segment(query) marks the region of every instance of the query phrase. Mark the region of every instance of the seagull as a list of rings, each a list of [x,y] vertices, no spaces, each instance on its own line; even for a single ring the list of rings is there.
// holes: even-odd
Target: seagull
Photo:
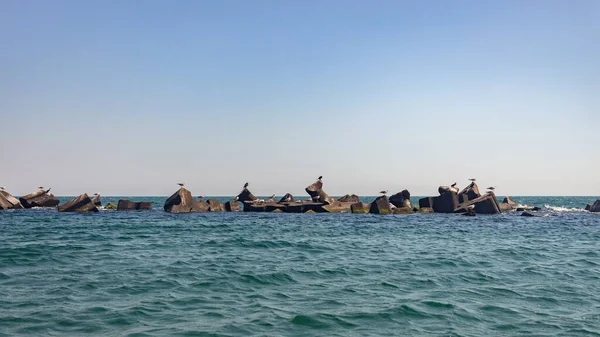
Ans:
[[[184,183],[177,183],[177,185],[179,185],[181,187],[185,186],[184,185]]]
[[[95,193],[92,195],[96,196],[101,195],[99,193]]]
[[[247,182],[245,183],[243,188],[246,189],[249,185],[249,183]]]
[[[50,187],[47,191],[46,189],[46,193],[49,193],[51,189]]]
[[[384,195],[388,193],[388,190],[383,190],[379,192],[380,194]]]
[[[42,186],[37,187],[42,190],[45,188]]]
[[[5,189],[5,187],[0,187],[0,190],[4,191]]]
[[[204,197],[205,196],[201,195],[197,197],[200,199],[203,199]]]
[[[493,186],[489,187],[486,189],[493,191],[495,190],[495,187]]]
[[[454,187],[458,184],[456,182],[452,184],[451,187]]]
[[[323,176],[319,176],[318,179],[320,182],[322,180]]]
[[[472,178],[468,179],[469,181],[474,182],[476,181],[476,178]]]
[[[272,194],[269,198],[269,199],[273,199],[275,196],[275,194]]]

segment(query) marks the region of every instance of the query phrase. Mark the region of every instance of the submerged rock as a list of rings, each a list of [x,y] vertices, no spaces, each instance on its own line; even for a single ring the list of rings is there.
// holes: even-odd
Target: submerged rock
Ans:
[[[118,205],[116,205],[113,203],[109,202],[104,208],[104,209],[111,210],[116,210],[118,209]]]
[[[536,217],[536,215],[531,213],[527,211],[526,211],[522,213],[521,216],[532,217]]]
[[[465,212],[461,214],[464,216],[476,216],[476,213],[474,209],[472,208],[467,208]]]
[[[126,210],[151,210],[153,206],[151,202],[134,202],[127,200],[122,199],[118,201],[117,210],[125,211]],[[106,209],[109,206],[107,205]]]
[[[415,210],[411,207],[397,207],[392,210],[393,214],[410,214],[415,213]]]
[[[59,201],[53,194],[49,193],[50,189],[46,190],[41,189],[21,197],[19,199],[24,208],[41,207],[56,207],[59,203]]]
[[[0,190],[0,210],[3,209],[20,209],[24,208],[19,200],[6,191],[4,190]]]
[[[164,205],[164,211],[172,213],[179,213],[202,212],[209,212],[209,205],[205,202],[198,201],[193,198],[191,192],[183,187],[182,187],[167,199]]]
[[[99,211],[90,198],[87,194],[83,194],[75,198],[62,205],[58,205],[58,212],[97,212]]]
[[[586,204],[585,208],[584,209],[584,210],[589,211],[591,209],[591,205],[590,204]]]

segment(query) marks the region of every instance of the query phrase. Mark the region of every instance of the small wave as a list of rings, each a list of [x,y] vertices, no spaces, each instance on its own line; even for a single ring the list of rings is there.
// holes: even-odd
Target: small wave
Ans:
[[[580,208],[572,207],[572,208],[556,206],[545,205],[544,208],[551,211],[558,212],[582,212],[586,211],[582,208]]]

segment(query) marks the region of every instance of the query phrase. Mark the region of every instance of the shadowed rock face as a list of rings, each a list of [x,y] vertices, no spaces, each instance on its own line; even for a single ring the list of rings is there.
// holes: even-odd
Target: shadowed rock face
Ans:
[[[182,187],[180,189],[167,199],[164,205],[164,211],[172,213],[179,213],[202,212],[209,212],[209,205],[205,202],[201,202],[194,199],[190,191]]]
[[[330,204],[325,204],[321,207],[323,211],[323,212],[332,213],[351,213],[351,206],[354,202],[348,202],[334,201]]]
[[[589,211],[591,209],[591,205],[590,204],[586,204],[585,208],[584,209],[584,210]]]
[[[370,206],[369,213],[376,214],[392,214],[391,205],[388,198],[384,195],[377,198],[372,202]]]
[[[20,209],[24,208],[18,199],[16,198],[6,191],[0,190],[0,209]]]
[[[287,193],[279,200],[279,203],[290,202],[294,202],[293,194]]]
[[[209,206],[209,211],[212,212],[220,212],[225,210],[224,206],[218,200],[214,199],[209,199],[205,201]]]
[[[338,201],[343,202],[350,202],[355,203],[360,202],[360,197],[354,194],[350,195],[351,194],[346,194],[346,195],[338,199]]]
[[[499,204],[500,211],[503,212],[510,211],[517,208],[517,203],[516,203],[508,196],[504,198],[502,203]]]
[[[458,201],[459,203],[463,203],[469,200],[472,200],[481,196],[481,194],[476,183],[474,181],[470,184],[458,194]]]
[[[356,214],[356,213],[360,214],[361,213],[369,213],[370,205],[371,204],[367,204],[360,202],[356,202],[351,205],[351,212]]]
[[[49,190],[38,190],[27,195],[20,197],[19,199],[24,208],[41,207],[56,207],[59,203],[59,201],[53,194],[49,193]]]
[[[600,200],[596,200],[596,202],[590,207],[589,211],[592,212],[600,212]]]
[[[323,203],[329,204],[333,203],[334,200],[327,195],[323,190],[322,188],[323,184],[322,181],[317,180],[316,182],[312,184],[305,188],[305,190],[309,195],[312,199],[313,201]]]
[[[410,201],[410,192],[406,189],[402,191],[393,195],[389,198],[390,203],[397,207],[398,208],[403,208],[405,207],[412,208],[412,205]]]
[[[259,200],[246,188],[244,188],[241,193],[237,196],[236,196],[235,200],[242,202],[253,201]]]
[[[102,204],[101,200],[100,195],[96,195],[91,198],[93,203],[98,207],[102,206]]]
[[[151,210],[152,208],[152,203],[150,202],[133,202],[128,200],[124,200],[122,199],[118,201],[117,210],[123,211],[126,210]]]
[[[224,206],[226,211],[229,212],[236,212],[241,210],[240,207],[239,203],[235,201],[227,201]]]
[[[497,214],[501,213],[501,209],[493,192],[489,192],[484,195],[479,197],[472,200],[467,201],[461,204],[456,208],[455,212],[463,212],[469,209],[472,204],[474,211],[478,214]]]
[[[58,206],[58,212],[97,212],[99,211],[90,198],[87,194],[83,194],[79,196],[62,205]]]
[[[421,207],[431,207],[435,213],[453,213],[458,206],[458,198],[457,194],[453,191],[448,192],[436,197],[430,198],[431,204],[430,206],[423,205],[425,206],[419,206]]]

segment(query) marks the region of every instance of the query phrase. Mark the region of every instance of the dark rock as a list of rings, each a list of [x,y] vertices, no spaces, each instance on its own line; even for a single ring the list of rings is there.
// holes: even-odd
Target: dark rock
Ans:
[[[600,212],[600,200],[596,200],[594,204],[590,207],[589,211],[592,212]]]
[[[476,216],[476,213],[474,209],[472,208],[467,208],[465,212],[461,214],[464,216]]]
[[[222,205],[220,201],[215,199],[210,199],[206,200],[207,205],[208,203],[209,208],[209,212],[221,212],[225,210],[224,205]]]
[[[427,197],[419,199],[419,208],[431,208],[433,204],[433,197]]]
[[[431,207],[435,213],[452,213],[458,206],[458,199],[457,194],[453,191],[449,191],[441,195],[430,199],[432,203]]]
[[[522,213],[521,216],[534,217],[535,217],[537,216],[531,213],[526,211]]]
[[[3,209],[20,209],[24,208],[18,199],[13,196],[9,193],[4,190],[0,190],[0,210]]]
[[[83,194],[79,196],[62,205],[58,206],[58,212],[97,212],[99,211],[90,198],[87,194]]]
[[[586,204],[585,208],[584,209],[584,210],[589,211],[591,209],[591,205],[590,204]]]
[[[244,188],[241,193],[237,196],[236,196],[234,200],[237,201],[239,201],[243,203],[248,201],[253,202],[251,201],[255,201],[259,199],[253,195],[247,188]]]
[[[267,202],[269,203],[265,203],[265,211],[268,212],[285,212],[287,207],[287,205],[275,202]]]
[[[372,202],[370,206],[369,213],[374,214],[392,214],[391,205],[387,196],[384,195],[377,198]]]
[[[535,206],[530,209],[533,211],[538,211],[542,210],[542,208],[537,206]]]
[[[279,200],[279,203],[292,202],[294,202],[293,194],[287,193]]]
[[[182,187],[167,199],[164,205],[164,211],[172,213],[179,213],[202,212],[209,212],[209,205],[205,202],[198,201],[193,198],[191,192]]]
[[[300,201],[301,202],[296,202],[288,204],[286,208],[286,212],[291,213],[305,213],[309,211],[312,211],[316,213],[319,212],[323,212],[323,208],[321,208],[325,205],[324,203],[305,201],[304,202]]]
[[[489,192],[484,195],[474,199],[466,201],[458,206],[455,210],[455,212],[464,212],[470,208],[470,206],[474,206],[474,211],[478,214],[497,214],[501,213],[500,207],[496,198],[493,192]]]
[[[411,207],[398,207],[393,209],[393,214],[410,214],[415,213],[415,210]]]
[[[55,207],[59,204],[59,200],[52,194],[48,192],[51,190],[41,190],[41,189],[19,198],[19,199],[24,208],[41,207]]]
[[[314,202],[317,202],[329,204],[333,203],[334,200],[325,193],[322,188],[323,184],[322,181],[318,180],[316,182],[312,184],[305,188],[306,193],[307,192]]]
[[[351,194],[346,194],[346,195],[338,199],[338,201],[343,202],[350,202],[355,203],[360,202],[360,197],[354,194],[350,195]]]
[[[460,203],[464,203],[467,201],[475,199],[481,196],[477,184],[474,183],[476,182],[472,182],[471,184],[466,187],[459,193],[458,194],[458,202]]]
[[[359,214],[362,213],[367,213],[369,212],[370,204],[366,204],[361,202],[358,202],[351,204],[351,213]]]
[[[406,207],[411,208],[412,206],[410,199],[410,192],[406,189],[402,191],[393,195],[389,198],[390,203],[399,208],[404,208]]]
[[[101,199],[100,200],[100,196],[101,195],[98,194],[94,195],[91,199],[95,206],[100,207],[102,206]]]
[[[151,202],[134,202],[127,200],[122,199],[118,201],[117,210],[123,211],[128,210],[151,210],[153,206]]]
[[[240,207],[238,202],[234,201],[227,201],[224,206],[226,211],[229,212],[235,212],[240,211]]]

